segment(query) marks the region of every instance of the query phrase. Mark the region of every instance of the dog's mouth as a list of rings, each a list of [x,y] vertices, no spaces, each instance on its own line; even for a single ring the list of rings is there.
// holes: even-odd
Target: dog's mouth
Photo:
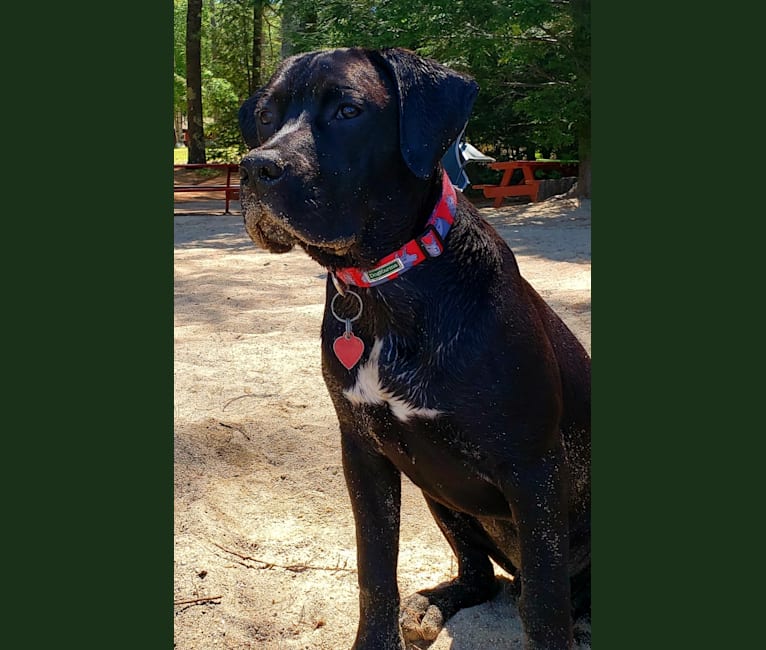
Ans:
[[[334,255],[343,256],[347,254],[356,242],[355,237],[340,237],[332,239],[322,239],[310,236],[292,225],[288,216],[278,214],[251,192],[245,192],[242,196],[242,206],[245,228],[252,241],[257,245],[273,253],[286,253],[296,245],[323,250]]]

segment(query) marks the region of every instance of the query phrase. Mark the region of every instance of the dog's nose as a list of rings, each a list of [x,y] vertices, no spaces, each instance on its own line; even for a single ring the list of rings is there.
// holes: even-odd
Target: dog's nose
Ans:
[[[246,155],[240,162],[240,179],[243,184],[248,184],[252,187],[265,186],[271,186],[277,183],[284,175],[285,167],[275,152],[267,151],[253,151]]]

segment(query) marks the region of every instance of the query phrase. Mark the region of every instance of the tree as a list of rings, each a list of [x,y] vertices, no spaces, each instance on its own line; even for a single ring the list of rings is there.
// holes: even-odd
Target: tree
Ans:
[[[208,160],[233,161],[241,154],[242,139],[238,129],[237,112],[242,102],[260,87],[279,61],[278,35],[280,30],[280,21],[274,10],[275,5],[268,0],[205,0],[203,11],[202,55],[205,131]]]
[[[308,2],[304,0],[281,0],[280,14],[281,18],[281,59],[286,58],[294,54],[323,47],[327,40],[327,36],[318,34],[316,29],[321,20],[317,17],[325,10],[325,5],[318,6],[316,2]],[[346,10],[351,12],[359,1],[353,4],[346,3]],[[330,5],[333,3],[328,1],[326,5]]]
[[[262,85],[262,75],[268,64],[270,44],[265,36],[266,21],[273,15],[268,0],[209,0],[206,7],[205,32],[207,39],[203,39],[203,67],[211,72],[213,77],[224,79],[230,83],[242,101]],[[209,47],[205,47],[205,42],[209,42]]]
[[[360,45],[370,47],[402,46],[474,76],[481,87],[466,134],[470,141],[495,157],[534,158],[536,153],[580,160],[581,177],[577,188],[584,197],[590,194],[590,32],[589,28],[590,0],[512,0],[502,3],[492,0],[427,0],[414,4],[409,0],[356,0],[352,3],[341,0],[283,0],[283,54],[327,47]]]
[[[223,147],[235,148],[238,141],[236,113],[239,104],[264,83],[279,61],[287,56],[314,49],[345,46],[382,47],[403,46],[475,77],[481,89],[465,134],[470,142],[499,159],[553,155],[580,160],[579,194],[590,197],[590,0],[424,0],[419,3],[403,0],[204,0],[201,41],[202,95],[205,99],[204,114],[208,139],[214,142],[210,155],[222,155]],[[476,170],[477,179],[481,173],[494,174],[491,170]],[[187,88],[193,85],[187,75]]]
[[[293,0],[282,0],[281,7],[281,58],[283,59],[288,57],[295,53],[295,40],[296,36],[300,31],[301,24],[300,17],[300,12],[301,2]]]
[[[591,198],[591,104],[590,100],[591,80],[590,0],[571,0],[571,7],[573,26],[573,52],[578,74],[578,88],[582,105],[582,112],[578,121],[577,130],[580,166],[579,164],[578,193],[581,197]]]
[[[251,94],[261,86],[264,81],[261,74],[263,65],[263,44],[262,40],[264,17],[264,12],[266,0],[254,0],[253,5],[252,58],[252,71],[248,86],[249,94]]]
[[[515,88],[515,104],[521,115],[528,119],[530,139],[539,146],[555,150],[562,157],[577,157],[580,163],[577,191],[581,197],[590,197],[591,154],[590,133],[590,0],[516,0],[508,4],[513,11],[512,21],[520,31],[511,51],[516,62],[511,86]]]
[[[202,79],[201,39],[202,25],[202,10],[203,0],[188,0],[186,30],[186,78],[187,100],[188,140],[188,162],[193,164],[206,163],[204,127],[203,120]]]
[[[173,51],[174,61],[174,90],[173,113],[175,146],[179,146],[183,141],[184,118],[187,110],[186,87],[186,69],[185,42],[187,10],[185,2],[174,0],[174,47]]]

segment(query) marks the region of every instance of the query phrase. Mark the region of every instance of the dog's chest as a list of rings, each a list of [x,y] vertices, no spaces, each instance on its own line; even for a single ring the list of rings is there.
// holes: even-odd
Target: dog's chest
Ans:
[[[403,358],[394,354],[395,346],[392,340],[378,338],[342,393],[354,410],[357,429],[368,436],[373,446],[386,457],[415,484],[436,500],[453,509],[475,515],[507,517],[511,514],[503,495],[479,468],[485,460],[477,446],[466,442],[466,435],[455,428],[448,392],[438,378],[445,371],[441,365],[424,364],[418,355]]]
[[[399,421],[405,423],[415,418],[434,419],[445,413],[439,408],[430,390],[429,369],[418,366],[416,361],[397,358],[391,354],[393,347],[391,339],[375,338],[369,356],[357,367],[351,385],[342,390],[344,397],[354,405],[388,406],[392,415]]]

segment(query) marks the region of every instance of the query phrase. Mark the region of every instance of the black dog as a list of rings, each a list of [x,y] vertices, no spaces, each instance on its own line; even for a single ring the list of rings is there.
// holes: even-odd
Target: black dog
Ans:
[[[529,648],[554,650],[572,647],[572,618],[590,614],[590,358],[571,332],[521,276],[511,249],[461,194],[457,196],[438,162],[467,122],[478,88],[474,81],[405,50],[342,49],[297,55],[284,61],[267,85],[244,103],[240,111],[240,128],[251,151],[241,161],[241,199],[246,230],[256,243],[273,252],[285,252],[297,244],[328,271],[322,338],[323,375],[339,418],[344,469],[356,523],[360,614],[355,650],[402,650],[407,639],[434,639],[444,621],[460,609],[489,600],[497,588],[490,557],[520,582],[519,608]],[[397,569],[401,471],[421,489],[435,519],[458,559],[459,575],[454,581],[413,595],[400,608]]]

